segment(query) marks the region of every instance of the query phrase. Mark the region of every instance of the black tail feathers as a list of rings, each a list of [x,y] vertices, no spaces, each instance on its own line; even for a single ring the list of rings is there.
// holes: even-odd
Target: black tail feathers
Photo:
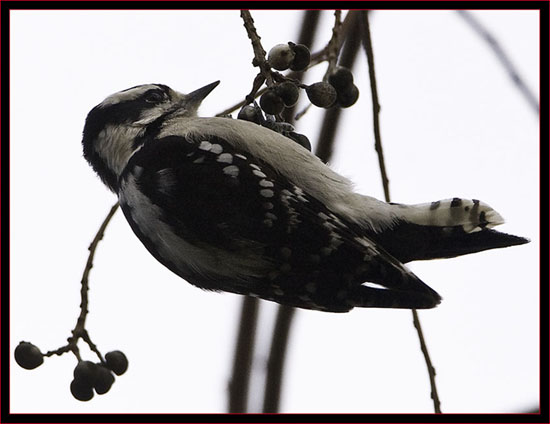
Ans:
[[[462,226],[456,226],[448,227],[420,225],[403,222],[390,229],[370,236],[382,245],[387,252],[403,263],[412,261],[454,257],[496,248],[501,248],[529,243],[529,239],[504,233],[487,228],[473,232],[465,232]]]
[[[353,303],[353,306],[360,307],[392,308],[415,309],[427,309],[436,307],[441,302],[441,298],[434,290],[426,291],[415,291],[409,290],[405,291],[388,289],[378,289],[363,285],[356,287],[350,298]]]

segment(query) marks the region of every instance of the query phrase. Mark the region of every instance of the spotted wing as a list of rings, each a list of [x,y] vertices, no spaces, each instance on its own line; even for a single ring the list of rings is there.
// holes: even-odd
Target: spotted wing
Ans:
[[[322,310],[345,311],[357,306],[422,308],[436,306],[440,297],[399,262],[369,239],[358,226],[329,210],[320,202],[280,175],[269,165],[245,152],[239,151],[222,138],[212,136],[199,139],[171,136],[146,143],[132,158],[121,180],[123,209],[135,232],[157,259],[188,281],[201,287],[254,295],[289,305]],[[143,209],[156,211],[147,218],[154,219],[185,243],[167,243],[187,251],[158,253],[164,240],[142,231],[144,225],[137,225],[136,220]],[[137,188],[144,197],[141,202],[132,201],[132,193]],[[376,283],[386,288],[365,287],[364,282]],[[197,260],[197,249],[202,256]]]

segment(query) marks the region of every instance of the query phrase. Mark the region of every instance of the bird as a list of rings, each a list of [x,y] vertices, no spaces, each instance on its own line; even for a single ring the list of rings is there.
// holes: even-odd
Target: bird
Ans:
[[[307,149],[280,133],[253,122],[229,117],[199,117],[197,112],[201,103],[220,82],[216,81],[185,95],[163,84],[138,85],[110,95],[90,111],[86,118],[82,138],[83,155],[105,185],[116,195],[125,217],[134,233],[155,259],[187,282],[205,290],[227,292],[256,297],[294,307],[327,312],[347,312],[356,307],[423,309],[433,308],[441,302],[441,296],[413,273],[405,264],[412,261],[445,258],[528,243],[528,239],[491,229],[504,222],[502,216],[484,202],[476,199],[454,198],[413,205],[386,202],[355,192],[351,181],[335,172]]]

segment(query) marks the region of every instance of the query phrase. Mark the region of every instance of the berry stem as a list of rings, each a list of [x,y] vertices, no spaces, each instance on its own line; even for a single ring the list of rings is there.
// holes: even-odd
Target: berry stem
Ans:
[[[73,330],[73,337],[69,340],[73,339],[76,346],[79,338],[81,338],[89,345],[90,349],[96,353],[101,361],[104,362],[102,357],[95,344],[91,340],[85,328],[85,322],[88,312],[88,304],[89,274],[93,266],[93,260],[97,246],[102,239],[106,228],[119,206],[118,201],[111,209],[99,229],[88,249],[89,253],[88,259],[85,267],[81,281],[81,295],[80,314],[77,320],[76,326]]]
[[[81,294],[80,313],[75,326],[71,332],[72,336],[67,339],[68,344],[57,349],[47,352],[42,356],[47,357],[55,355],[61,355],[70,351],[75,355],[78,361],[82,361],[77,343],[80,339],[84,340],[93,352],[95,352],[102,363],[105,362],[101,354],[91,339],[85,327],[85,323],[88,312],[88,296],[89,284],[88,279],[90,271],[93,266],[93,260],[97,246],[102,239],[107,226],[119,206],[118,201],[111,209],[99,229],[88,249],[90,253],[85,267],[81,281]]]
[[[266,59],[266,52],[261,43],[261,37],[259,36],[255,27],[253,18],[248,10],[241,10],[241,17],[243,20],[246,31],[248,36],[251,41],[254,54],[253,65],[260,68],[260,72],[265,79],[267,87],[273,86],[273,78],[271,74],[271,68]]]

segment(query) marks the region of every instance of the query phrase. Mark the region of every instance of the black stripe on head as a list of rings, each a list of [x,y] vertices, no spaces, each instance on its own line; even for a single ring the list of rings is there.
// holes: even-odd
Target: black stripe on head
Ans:
[[[91,138],[95,138],[104,127],[108,124],[126,124],[138,121],[142,115],[144,111],[154,108],[160,103],[168,102],[172,100],[171,95],[171,90],[168,86],[161,84],[150,84],[132,87],[114,94],[108,97],[101,103],[92,109],[87,117],[84,132],[88,132]]]
[[[157,107],[159,103],[171,102],[171,90],[168,86],[161,84],[149,84],[132,87],[107,97],[103,102],[92,109],[87,116],[83,132],[83,152],[86,159],[100,176],[105,184],[116,192],[117,177],[109,168],[104,160],[96,151],[95,144],[99,138],[101,132],[110,125],[127,125],[140,120],[143,115],[144,111]],[[155,135],[159,125],[153,125],[152,131],[147,131],[147,136]],[[144,141],[142,137],[133,144],[141,145]]]

